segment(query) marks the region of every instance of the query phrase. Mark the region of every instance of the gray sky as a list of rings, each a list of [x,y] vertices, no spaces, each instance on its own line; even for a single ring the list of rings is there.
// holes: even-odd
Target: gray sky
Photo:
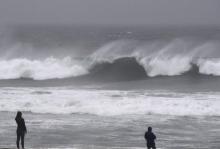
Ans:
[[[0,0],[0,24],[70,24],[85,24],[89,25],[102,24],[125,25],[155,25],[153,24],[162,25],[220,25],[220,0]]]

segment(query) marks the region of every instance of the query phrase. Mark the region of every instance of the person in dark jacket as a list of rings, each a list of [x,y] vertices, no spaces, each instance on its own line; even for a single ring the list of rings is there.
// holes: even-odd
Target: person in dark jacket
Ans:
[[[27,132],[27,131],[24,119],[22,117],[22,113],[19,111],[18,110],[15,120],[17,124],[17,139],[16,143],[17,145],[17,149],[19,149],[19,143],[21,139],[21,141],[22,149],[24,149],[24,137]]]
[[[156,149],[155,141],[156,137],[156,136],[152,131],[152,127],[148,127],[148,130],[145,134],[145,139],[147,143],[147,148],[149,149],[153,148],[151,149]]]

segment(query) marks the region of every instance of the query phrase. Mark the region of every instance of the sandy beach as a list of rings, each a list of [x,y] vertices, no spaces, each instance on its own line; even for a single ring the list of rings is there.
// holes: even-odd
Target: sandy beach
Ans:
[[[156,129],[153,130],[157,136],[157,147],[161,149],[193,149],[197,148],[202,149],[218,149],[220,145],[219,141],[220,137],[219,133],[220,117],[187,117],[152,115],[144,115],[140,116],[134,115],[106,117],[82,114],[83,115],[75,114],[68,115],[46,114],[36,114],[25,112],[24,116],[26,120],[26,124],[28,129],[28,133],[26,137],[26,148],[31,148],[35,149],[39,148],[46,149],[50,149],[54,148],[61,149],[67,148],[86,149],[92,148],[97,149],[105,148],[108,149],[141,149],[145,147],[144,133],[149,125]],[[16,128],[15,123],[13,119],[15,114],[14,112],[0,112],[0,118],[1,122],[0,127],[0,137],[1,143],[0,147],[2,148],[6,147],[15,148],[16,134],[15,136]]]

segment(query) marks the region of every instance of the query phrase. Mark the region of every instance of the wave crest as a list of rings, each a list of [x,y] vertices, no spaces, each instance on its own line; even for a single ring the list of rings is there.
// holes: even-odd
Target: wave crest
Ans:
[[[127,76],[127,74],[135,74],[129,78],[129,80],[143,78],[143,76],[147,77],[164,76],[173,76],[185,74],[195,67],[198,67],[198,73],[205,75],[209,75],[220,76],[220,56],[218,50],[220,48],[220,44],[215,41],[207,41],[203,43],[185,39],[175,39],[168,41],[163,41],[159,40],[155,41],[120,40],[118,40],[105,44],[90,55],[88,55],[81,59],[78,59],[67,57],[60,59],[53,57],[49,57],[43,60],[32,60],[25,58],[17,58],[9,60],[0,59],[0,79],[11,79],[28,78],[36,80],[59,79],[84,75],[95,75],[100,76],[100,74],[105,74],[105,76],[113,76],[113,78],[119,79]],[[102,70],[96,68],[101,66]],[[94,69],[97,72],[94,74]]]
[[[50,57],[43,60],[31,60],[23,58],[23,59],[2,60],[0,60],[0,66],[1,64],[0,71],[0,79],[13,79],[24,78],[28,78],[36,80],[41,80],[59,78],[64,78],[77,76],[82,75],[88,73],[87,69],[86,69],[81,65],[80,64],[69,57],[67,57],[62,59],[58,59],[51,57]]]
[[[198,67],[198,73],[208,75],[220,76],[220,58],[218,58],[218,54],[216,52],[220,46],[218,42],[212,41],[201,43],[200,42],[196,44],[192,41],[181,39],[175,39],[170,41],[164,42],[166,41],[156,41],[144,43],[132,40],[130,42],[127,40],[121,40],[109,43],[105,45],[99,49],[94,53],[90,56],[94,63],[100,63],[104,62],[115,63],[118,59],[122,59],[126,57],[135,58],[138,63],[145,69],[147,76],[151,77],[160,76],[173,76],[185,74],[187,72],[191,71],[194,67]],[[207,48],[210,52],[207,52]],[[211,58],[216,56],[217,58]]]
[[[150,59],[143,59],[142,58],[141,63],[144,67],[148,75],[148,76],[152,77],[160,75],[167,76],[171,76],[180,75],[184,73],[185,72],[189,71],[191,69],[190,60],[188,57],[184,57],[176,56],[171,58],[165,57],[161,58],[157,57],[154,58],[149,60]]]

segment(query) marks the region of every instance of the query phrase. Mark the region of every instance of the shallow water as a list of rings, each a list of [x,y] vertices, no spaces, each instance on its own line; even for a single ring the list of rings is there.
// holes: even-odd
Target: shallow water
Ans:
[[[144,133],[148,126],[152,126],[157,138],[156,144],[158,148],[165,149],[193,149],[197,148],[202,149],[218,149],[220,146],[220,117],[210,116],[179,116],[157,115],[139,115],[105,116],[99,116],[84,114],[73,114],[69,115],[51,114],[34,114],[27,111],[24,116],[28,130],[28,133],[26,137],[26,148],[75,148],[79,149],[100,148],[145,148]],[[0,137],[1,143],[0,147],[15,147],[16,134],[15,136],[16,128],[14,117],[16,113],[12,112],[1,112],[0,115]]]
[[[14,120],[17,110],[22,110],[28,130],[28,134],[26,137],[26,147],[35,149],[42,148],[60,148],[93,149],[114,148],[118,149],[123,148],[145,148],[144,134],[148,126],[152,126],[157,138],[156,144],[158,148],[165,149],[220,149],[220,119],[219,102],[220,92],[178,92],[170,90],[122,90],[94,88],[85,88],[77,89],[73,87],[4,87],[0,89],[1,100],[0,98],[0,148],[10,147],[14,148],[16,137],[16,124]]]
[[[216,27],[158,28],[148,28],[94,27],[48,26],[29,25],[6,28],[0,36],[0,63],[2,67],[0,67],[0,148],[10,147],[15,148],[16,126],[14,118],[18,110],[22,111],[28,127],[28,134],[26,138],[26,147],[35,149],[44,148],[75,148],[79,149],[128,148],[145,148],[144,133],[148,126],[152,126],[157,137],[157,147],[163,149],[220,149],[220,143],[220,90],[219,86],[220,82],[220,28]]]

